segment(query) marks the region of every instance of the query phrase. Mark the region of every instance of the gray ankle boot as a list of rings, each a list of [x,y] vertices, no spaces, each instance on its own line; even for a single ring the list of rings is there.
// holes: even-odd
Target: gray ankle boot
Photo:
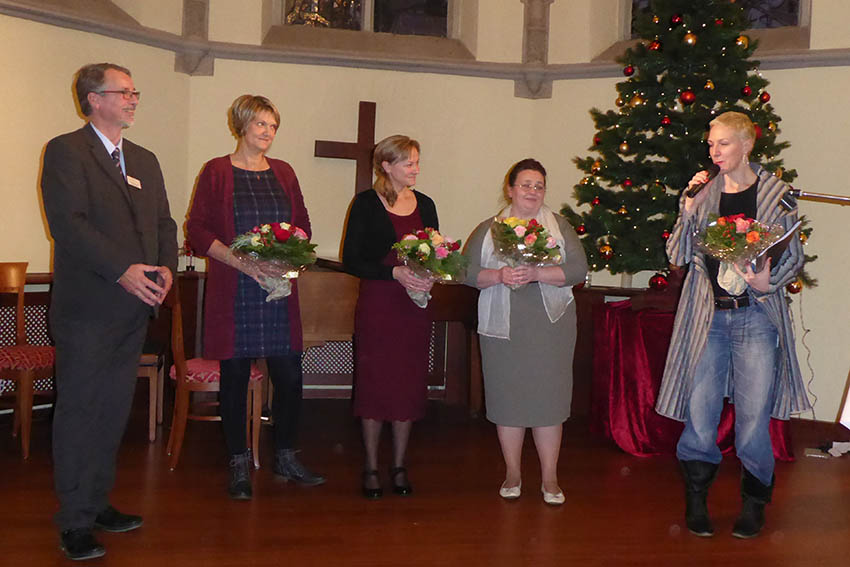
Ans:
[[[275,452],[275,460],[273,470],[274,474],[282,477],[286,480],[292,480],[300,484],[310,486],[324,484],[327,480],[322,476],[309,470],[297,459],[295,450],[291,449],[282,449]]]
[[[252,497],[252,489],[250,475],[250,470],[253,465],[253,459],[250,449],[243,453],[232,455],[229,464],[230,475],[228,485],[228,493],[231,498],[241,500],[250,500]]]

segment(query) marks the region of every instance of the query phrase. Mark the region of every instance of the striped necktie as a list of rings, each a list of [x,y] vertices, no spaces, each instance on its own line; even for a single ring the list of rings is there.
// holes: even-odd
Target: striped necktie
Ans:
[[[123,171],[121,168],[120,159],[120,150],[117,146],[111,154],[112,159],[115,165],[123,177],[124,176]]]

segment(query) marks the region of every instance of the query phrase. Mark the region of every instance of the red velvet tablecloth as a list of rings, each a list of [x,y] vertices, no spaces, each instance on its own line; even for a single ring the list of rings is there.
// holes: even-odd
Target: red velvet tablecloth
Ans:
[[[594,365],[591,397],[590,426],[592,432],[611,438],[622,450],[634,455],[643,456],[675,453],[675,446],[683,428],[682,423],[661,416],[653,410],[660,384],[673,325],[674,313],[652,310],[632,311],[630,300],[601,304],[594,308]],[[794,461],[791,443],[789,422],[771,419],[770,430],[775,458],[784,461]],[[718,445],[725,454],[734,450],[734,406],[727,403],[724,409],[718,433]]]

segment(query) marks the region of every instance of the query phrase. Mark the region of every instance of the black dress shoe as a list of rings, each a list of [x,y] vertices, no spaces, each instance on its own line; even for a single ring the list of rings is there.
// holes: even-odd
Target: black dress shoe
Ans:
[[[130,531],[142,527],[143,521],[142,516],[125,514],[118,511],[113,506],[108,506],[107,508],[97,515],[94,522],[94,526],[99,529],[109,532],[118,533]]]
[[[380,499],[383,495],[383,489],[379,486],[376,488],[371,488],[367,486],[368,480],[372,477],[378,478],[378,474],[377,470],[367,470],[363,472],[362,479],[362,492],[364,497],[371,500]]]
[[[96,558],[105,555],[106,550],[94,537],[90,528],[86,528],[63,530],[60,535],[61,543],[60,547],[69,559],[74,560],[84,560]]]
[[[389,472],[393,487],[393,493],[404,496],[412,494],[413,489],[407,477],[407,471],[405,467],[392,467]],[[396,482],[398,475],[402,477],[402,482]]]

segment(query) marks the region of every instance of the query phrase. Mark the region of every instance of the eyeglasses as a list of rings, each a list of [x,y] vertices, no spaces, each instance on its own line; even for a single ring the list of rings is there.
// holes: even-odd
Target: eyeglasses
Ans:
[[[534,184],[525,183],[519,184],[514,186],[519,187],[527,191],[534,190],[540,192],[545,191],[546,188],[544,184],[540,183]]]
[[[141,92],[134,90],[132,91],[128,89],[123,89],[121,90],[107,90],[97,91],[97,94],[101,95],[108,94],[120,94],[126,100],[131,100],[134,96],[140,101]]]

